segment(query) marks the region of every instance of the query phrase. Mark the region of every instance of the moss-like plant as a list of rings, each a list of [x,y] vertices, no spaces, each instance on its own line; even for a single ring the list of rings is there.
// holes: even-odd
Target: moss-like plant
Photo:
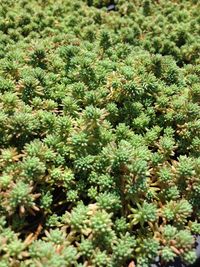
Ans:
[[[195,261],[195,240],[200,231],[200,211],[199,207],[200,191],[200,109],[199,105],[200,101],[200,38],[199,21],[200,5],[198,1],[180,0],[174,1],[154,0],[120,0],[116,1],[102,0],[17,0],[0,0],[0,243],[0,267],[36,267],[40,266],[57,267],[125,267],[129,266],[148,267],[158,258],[162,266],[178,257],[188,265]]]

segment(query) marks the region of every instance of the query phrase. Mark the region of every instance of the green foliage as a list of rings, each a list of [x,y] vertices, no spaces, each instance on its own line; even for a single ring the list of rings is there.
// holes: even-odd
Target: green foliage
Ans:
[[[134,264],[138,267],[149,267],[157,257],[165,264],[179,257],[188,265],[195,261],[195,236],[200,234],[200,212],[199,208],[200,190],[200,109],[199,105],[200,101],[200,47],[199,14],[200,6],[198,1],[130,0],[111,1],[107,0],[29,0],[0,0],[0,243],[0,267],[14,266],[31,267],[45,266],[54,267],[126,267]]]

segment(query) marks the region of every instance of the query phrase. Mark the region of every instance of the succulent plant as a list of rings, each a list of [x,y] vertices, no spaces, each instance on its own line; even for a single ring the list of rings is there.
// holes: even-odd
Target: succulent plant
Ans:
[[[199,208],[200,190],[200,139],[200,92],[199,88],[200,78],[200,54],[199,15],[200,5],[198,1],[130,0],[55,0],[17,0],[1,0],[0,9],[0,243],[0,267],[14,266],[31,267],[41,266],[66,267],[124,267],[128,266],[147,267],[158,257],[164,265],[178,257],[187,264],[192,264],[196,258],[194,249],[196,236],[200,233],[200,212]]]

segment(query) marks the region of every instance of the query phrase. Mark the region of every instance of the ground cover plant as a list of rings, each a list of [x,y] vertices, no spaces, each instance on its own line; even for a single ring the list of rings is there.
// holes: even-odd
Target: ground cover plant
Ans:
[[[200,232],[200,157],[200,25],[200,4],[198,0],[120,0],[116,2],[105,0],[0,0],[0,7],[0,267],[47,267],[148,267],[158,256],[163,266],[178,257],[188,265],[195,261],[195,238]]]

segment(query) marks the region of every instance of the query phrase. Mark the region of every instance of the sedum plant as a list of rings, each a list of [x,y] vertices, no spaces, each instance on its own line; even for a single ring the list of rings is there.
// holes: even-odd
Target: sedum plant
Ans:
[[[196,237],[200,234],[200,211],[199,207],[200,191],[200,88],[200,42],[199,17],[200,5],[199,1],[180,0],[174,1],[154,0],[120,0],[116,1],[102,0],[17,0],[1,0],[0,7],[0,244],[0,267],[135,267],[149,267],[157,258],[163,267],[178,257],[188,265],[196,261],[195,246]]]

